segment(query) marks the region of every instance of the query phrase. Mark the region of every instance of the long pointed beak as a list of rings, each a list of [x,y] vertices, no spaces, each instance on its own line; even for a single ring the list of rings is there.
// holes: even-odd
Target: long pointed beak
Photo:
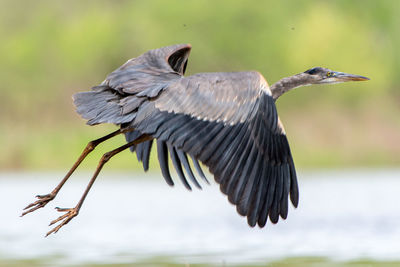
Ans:
[[[332,77],[341,82],[354,81],[363,81],[370,80],[369,78],[362,76],[359,75],[349,74],[341,72],[333,72],[333,73]]]

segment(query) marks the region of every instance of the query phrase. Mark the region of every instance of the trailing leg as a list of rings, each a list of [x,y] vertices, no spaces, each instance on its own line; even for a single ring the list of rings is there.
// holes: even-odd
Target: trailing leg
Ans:
[[[78,215],[80,209],[86,197],[97,177],[103,167],[108,160],[115,155],[132,146],[148,140],[152,140],[152,137],[148,135],[143,135],[138,138],[120,147],[108,152],[104,154],[100,160],[98,165],[92,177],[81,198],[77,204],[74,208],[55,208],[60,212],[66,212],[65,214],[54,220],[49,224],[52,225],[62,220],[60,224],[47,233],[46,236],[50,235],[52,233],[56,233],[61,227],[65,225],[73,218]]]
[[[96,146],[105,141],[123,132],[121,129],[118,130],[98,139],[89,142],[77,160],[59,184],[55,187],[51,193],[43,195],[35,195],[38,200],[30,204],[24,208],[24,212],[21,215],[21,217],[36,210],[45,206],[49,202],[54,199],[62,187],[76,169],[89,153],[94,150]]]

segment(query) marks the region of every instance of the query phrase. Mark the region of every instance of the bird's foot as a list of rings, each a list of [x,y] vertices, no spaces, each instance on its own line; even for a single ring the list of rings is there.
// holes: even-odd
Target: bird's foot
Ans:
[[[36,195],[36,197],[38,200],[30,204],[23,209],[24,211],[21,215],[21,217],[36,210],[40,208],[42,208],[47,205],[47,203],[54,199],[56,195],[57,194],[49,193],[51,194],[41,195]]]
[[[62,222],[61,223],[46,234],[46,237],[51,234],[54,233],[54,234],[57,233],[60,228],[69,223],[72,219],[73,218],[78,215],[79,211],[79,208],[75,207],[76,208],[60,208],[56,207],[56,210],[59,212],[66,212],[65,214],[52,221],[51,222],[49,225],[50,226],[62,220]]]

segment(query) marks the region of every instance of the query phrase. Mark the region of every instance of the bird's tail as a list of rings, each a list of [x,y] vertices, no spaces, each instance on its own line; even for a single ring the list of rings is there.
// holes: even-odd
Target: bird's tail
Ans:
[[[81,115],[84,119],[88,120],[86,124],[93,125],[103,123],[108,123],[121,124],[126,123],[132,121],[135,117],[136,113],[131,113],[123,114],[122,110],[123,108],[120,104],[121,96],[117,92],[112,90],[106,85],[101,85],[93,88],[92,87],[92,91],[82,92],[77,93],[73,95],[73,100],[76,107],[77,113]]]

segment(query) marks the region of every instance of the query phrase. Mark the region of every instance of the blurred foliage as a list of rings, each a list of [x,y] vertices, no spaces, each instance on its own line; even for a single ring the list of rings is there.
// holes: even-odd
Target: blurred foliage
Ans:
[[[115,128],[111,126],[89,127],[75,114],[71,99],[73,93],[86,90],[102,81],[107,74],[129,59],[151,49],[177,43],[191,43],[193,47],[188,68],[188,74],[209,71],[225,71],[258,70],[272,83],[283,77],[303,71],[314,66],[324,66],[335,70],[364,75],[371,78],[370,82],[344,84],[333,86],[316,86],[292,91],[277,102],[281,118],[285,125],[297,165],[305,167],[358,166],[398,166],[400,162],[400,52],[400,6],[398,0],[276,1],[152,1],[22,1],[0,0],[0,146],[2,150],[0,158],[0,169],[51,169],[66,168],[72,163],[89,140],[106,134]],[[130,156],[119,156],[118,160],[112,160],[108,168],[135,168],[139,166]],[[92,167],[103,152],[124,143],[123,138],[117,139],[104,146],[83,165]]]

